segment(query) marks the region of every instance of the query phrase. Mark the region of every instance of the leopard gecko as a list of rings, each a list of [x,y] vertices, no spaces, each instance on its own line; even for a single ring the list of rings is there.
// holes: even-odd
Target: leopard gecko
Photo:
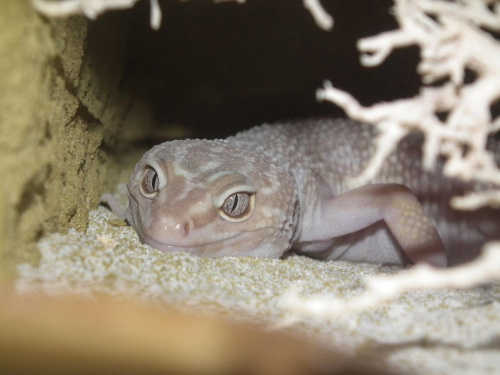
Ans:
[[[421,163],[422,136],[416,133],[407,136],[385,162],[375,179],[365,186],[349,186],[348,179],[362,172],[375,150],[372,140],[376,130],[371,126],[345,119],[317,119],[285,124],[263,125],[242,132],[223,140],[190,139],[165,142],[154,147],[138,162],[127,186],[129,202],[126,212],[120,208],[111,195],[105,194],[102,199],[118,214],[134,227],[143,243],[165,252],[183,251],[200,256],[214,257],[227,256],[281,257],[289,250],[327,260],[336,259],[376,263],[407,264],[423,261],[438,266],[458,264],[475,257],[486,240],[500,238],[500,210],[486,209],[474,212],[455,211],[448,205],[449,196],[480,189],[481,185],[462,182],[443,176],[439,162],[433,171],[423,171]]]

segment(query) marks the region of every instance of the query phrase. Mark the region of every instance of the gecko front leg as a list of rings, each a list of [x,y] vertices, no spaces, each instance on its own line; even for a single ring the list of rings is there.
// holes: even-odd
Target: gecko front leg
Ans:
[[[445,267],[447,263],[443,243],[434,225],[424,212],[420,204],[409,188],[399,184],[371,184],[349,191],[334,198],[319,201],[312,222],[303,239],[307,241],[324,241],[358,231],[382,220],[386,223],[388,228],[407,256],[413,262],[426,262],[436,266]],[[372,259],[365,259],[365,261],[372,261]]]
[[[107,205],[115,215],[116,215],[122,220],[126,220],[126,211],[121,205],[113,194],[109,193],[104,193],[100,198],[100,203],[103,203]]]

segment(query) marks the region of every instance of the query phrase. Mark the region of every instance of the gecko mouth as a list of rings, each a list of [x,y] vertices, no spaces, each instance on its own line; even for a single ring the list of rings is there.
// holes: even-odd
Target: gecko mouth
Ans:
[[[169,244],[164,242],[158,241],[146,235],[145,234],[142,242],[147,244],[152,247],[163,252],[169,252],[169,253],[181,251],[188,252],[192,254],[198,255],[202,255],[203,250],[208,250],[209,247],[213,247],[218,245],[222,245],[222,243],[227,241],[232,242],[232,240],[244,234],[245,233],[241,233],[230,237],[215,241],[203,243],[190,245],[177,245]]]
[[[255,236],[255,232],[266,231],[272,231],[272,228],[261,228],[253,231],[238,233],[234,235],[222,238],[214,241],[190,245],[175,245],[156,240],[149,236],[144,234],[141,239],[142,242],[156,249],[166,253],[182,252],[186,252],[190,254],[205,257],[236,256],[241,256],[250,255],[251,250],[257,248],[263,243],[263,239],[267,237],[265,234]]]

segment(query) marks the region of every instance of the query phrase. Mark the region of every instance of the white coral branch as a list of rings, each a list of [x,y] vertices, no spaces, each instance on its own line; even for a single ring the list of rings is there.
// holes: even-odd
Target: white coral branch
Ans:
[[[430,169],[441,154],[445,159],[444,174],[465,180],[476,180],[489,185],[492,189],[452,198],[451,203],[455,208],[472,210],[486,206],[500,207],[500,171],[486,145],[489,135],[500,130],[500,118],[492,120],[490,107],[500,96],[500,43],[479,27],[500,31],[500,5],[490,0],[433,1],[429,0],[396,0],[395,13],[400,29],[360,40],[357,46],[362,53],[361,62],[366,66],[380,65],[394,49],[414,44],[420,46],[421,60],[418,69],[424,84],[436,82],[441,79],[449,79],[446,83],[432,87],[423,87],[416,97],[363,107],[350,95],[327,82],[317,93],[317,99],[331,101],[342,108],[350,118],[373,124],[380,133],[375,140],[376,152],[366,168],[352,183],[357,184],[368,183],[379,170],[386,156],[395,149],[400,139],[411,131],[418,130],[424,134],[423,157],[424,168]],[[487,282],[500,280],[500,241],[484,245],[482,255],[471,262],[451,269],[435,269],[425,265],[417,265],[412,270],[392,276],[378,276],[367,281],[365,294],[347,301],[323,297],[302,298],[296,293],[290,293],[284,301],[295,322],[303,316],[331,319],[348,312],[359,312],[378,307],[414,289],[469,288]],[[464,82],[466,69],[475,72],[478,77],[471,83]],[[443,121],[440,114],[448,114]]]
[[[39,13],[49,17],[67,17],[73,15],[82,14],[90,19],[94,20],[101,14],[109,10],[118,9],[123,9],[132,8],[138,0],[31,0],[34,7]],[[161,27],[162,16],[161,9],[158,0],[150,0],[151,11],[150,20],[150,24],[153,29],[157,30]],[[236,1],[241,4],[246,0],[214,0],[214,2]]]
[[[108,10],[117,9],[124,9],[131,8],[139,0],[61,0],[57,1],[45,0],[32,0],[33,5],[37,11],[47,16],[54,17],[64,17],[76,14],[83,14],[91,19],[96,19],[101,14]]]
[[[414,44],[420,46],[421,60],[418,69],[424,83],[431,83],[448,78],[448,83],[434,87],[424,87],[416,97],[363,107],[351,96],[328,83],[317,92],[318,99],[331,101],[344,109],[349,117],[373,124],[379,131],[379,136],[375,141],[377,150],[371,162],[356,180],[357,183],[367,183],[378,171],[386,155],[396,147],[399,140],[411,131],[417,130],[424,133],[423,162],[425,168],[430,169],[440,155],[445,157],[444,173],[451,177],[500,185],[500,171],[491,153],[486,150],[487,137],[500,129],[500,120],[492,121],[490,107],[500,96],[500,43],[479,27],[500,30],[500,6],[491,0],[463,0],[459,1],[423,0],[395,0],[395,15],[400,29],[360,40],[357,46],[362,53],[361,62],[367,66],[379,65],[394,49]],[[477,76],[474,82],[465,84],[464,80],[466,69],[475,72]],[[475,201],[491,202],[491,195],[486,194],[483,198]],[[440,120],[439,114],[447,113],[446,120]]]
[[[150,24],[151,26],[154,30],[158,30],[160,28],[161,24],[162,16],[161,9],[159,5],[158,0],[150,0],[151,6]]]
[[[380,65],[391,52],[396,48],[406,47],[415,44],[421,45],[433,43],[435,32],[439,29],[439,25],[422,11],[414,1],[400,0],[396,0],[395,11],[395,16],[399,24],[400,28],[394,31],[387,32],[371,37],[361,39],[358,43],[358,49],[363,53],[361,57],[361,63],[366,66],[373,66]]]
[[[310,12],[318,27],[324,30],[332,30],[334,23],[334,21],[330,14],[326,12],[319,1],[320,0],[303,0],[304,6]]]
[[[419,0],[419,6],[429,14],[449,14],[466,21],[471,21],[475,24],[490,30],[493,31],[500,31],[500,5],[497,0],[474,0],[462,1],[458,3],[448,1],[436,0]]]
[[[465,210],[475,210],[486,206],[490,206],[494,208],[500,209],[500,190],[490,190],[478,192],[470,193],[464,196],[453,197],[450,202],[451,206],[456,209]]]
[[[488,282],[500,280],[500,242],[494,242],[486,245],[481,256],[464,265],[448,269],[440,269],[424,264],[419,264],[408,270],[394,275],[374,276],[366,280],[366,293],[348,300],[335,299],[329,296],[320,296],[305,298],[299,296],[296,292],[292,292],[285,296],[282,301],[285,308],[293,317],[287,318],[287,322],[296,322],[300,317],[333,318],[351,312],[360,312],[379,307],[410,291],[435,289],[454,288],[465,289],[477,286]]]
[[[454,87],[450,84],[439,87],[431,87],[423,88],[419,96],[411,99],[402,99],[389,103],[381,103],[368,107],[363,107],[349,94],[332,86],[330,82],[325,82],[324,88],[317,91],[317,100],[328,100],[343,108],[349,117],[360,121],[374,124],[379,131],[379,135],[375,140],[376,152],[365,170],[352,181],[354,185],[366,184],[376,175],[385,159],[395,148],[400,139],[414,130],[421,130],[426,136],[424,147],[424,167],[428,169],[432,167],[440,151],[439,148],[444,139],[458,142],[467,142],[469,135],[465,132],[449,130],[439,119],[436,113],[451,110],[458,100]]]
[[[101,14],[109,10],[118,9],[123,9],[132,8],[138,0],[61,0],[57,1],[49,0],[32,0],[32,3],[35,9],[42,14],[51,17],[65,17],[78,14],[82,14],[91,19],[95,19]],[[160,29],[162,15],[158,0],[150,0],[151,8],[151,13],[150,24],[153,29]]]

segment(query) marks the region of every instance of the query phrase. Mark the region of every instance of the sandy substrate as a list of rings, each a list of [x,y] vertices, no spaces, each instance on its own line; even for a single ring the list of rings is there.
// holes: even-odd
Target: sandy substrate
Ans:
[[[132,228],[125,226],[109,211],[101,207],[90,214],[90,225],[86,233],[71,232],[51,235],[40,242],[41,259],[38,267],[20,264],[17,288],[20,293],[39,291],[50,294],[74,293],[92,296],[98,293],[112,295],[122,298],[137,298],[166,308],[221,315],[257,326],[276,329],[289,315],[283,302],[283,295],[293,288],[305,296],[321,294],[329,298],[351,298],[364,293],[363,280],[373,274],[401,272],[409,272],[395,267],[339,262],[323,262],[299,256],[291,256],[286,259],[226,258],[212,259],[198,258],[182,253],[165,254],[141,244]],[[492,284],[466,291],[446,290],[411,292],[379,308],[358,313],[351,313],[332,319],[307,319],[284,328],[289,331],[332,346],[339,345],[354,352],[375,351],[392,367],[406,373],[425,374],[487,374],[500,373],[500,284]]]

